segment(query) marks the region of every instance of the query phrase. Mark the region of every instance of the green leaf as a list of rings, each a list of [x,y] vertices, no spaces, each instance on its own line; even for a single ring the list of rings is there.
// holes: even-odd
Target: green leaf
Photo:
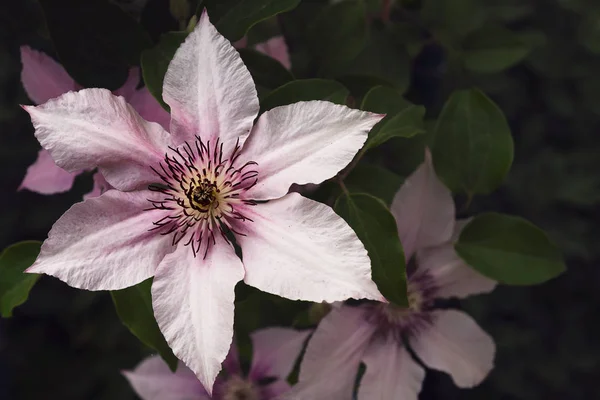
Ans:
[[[188,32],[169,32],[161,36],[159,43],[154,47],[143,52],[141,56],[141,63],[143,76],[145,84],[148,90],[165,109],[169,110],[168,104],[164,103],[162,98],[163,80],[168,67],[176,51],[183,42],[187,36]]]
[[[299,101],[320,100],[326,100],[338,104],[345,104],[349,92],[343,85],[335,81],[320,79],[305,79],[292,81],[274,90],[266,96],[264,98],[261,103],[261,113],[275,107],[294,103]]]
[[[280,63],[276,60],[266,55],[250,49],[238,49],[242,60],[250,72],[256,85],[259,85],[269,89],[274,89],[283,85],[293,80],[294,78],[292,74]]]
[[[432,147],[433,160],[436,172],[445,184],[454,192],[462,191],[470,195],[475,194],[486,194],[492,191],[501,183],[508,172],[513,158],[513,143],[509,126],[502,112],[491,99],[477,89],[471,89],[454,92],[444,106],[435,126]]]
[[[491,26],[479,30],[468,36],[463,44],[464,53],[463,54],[465,67],[472,71],[480,73],[497,73],[515,65],[521,61],[530,53],[531,47],[521,39],[519,35],[505,28],[497,26]]]
[[[395,137],[400,137],[409,138],[417,134],[426,132],[423,126],[423,120],[425,113],[425,108],[421,106],[416,106],[411,104],[402,97],[399,92],[391,88],[382,86],[378,86],[369,91],[365,96],[362,103],[361,108],[369,111],[387,114],[385,118],[372,128],[367,141],[365,145],[367,149],[378,146]]]
[[[309,41],[315,59],[319,61],[321,75],[329,75],[353,59],[362,51],[367,39],[366,15],[364,2],[356,0],[347,0],[329,6],[319,14],[310,28]]]
[[[152,279],[150,278],[137,285],[124,289],[110,292],[118,315],[125,326],[144,344],[157,351],[174,372],[177,367],[177,359],[168,345],[161,332],[155,319],[152,307],[151,291]]]
[[[139,64],[140,55],[143,50],[152,46],[151,39],[138,23],[116,5],[102,0],[39,0],[45,15],[47,26],[56,51],[64,68],[74,80],[84,87],[102,87],[112,90],[118,89],[126,80],[130,66]]]
[[[41,242],[33,241],[25,241],[10,246],[4,250],[0,256],[0,314],[4,317],[11,317],[14,308],[24,303],[27,299],[30,291],[41,275],[24,273],[25,270],[33,264],[38,255],[40,250]]]
[[[260,22],[276,15],[293,9],[298,6],[301,0],[238,0],[231,3],[227,12],[217,21],[216,26],[220,33],[231,41],[235,41],[241,39],[248,31],[251,27]],[[207,5],[210,12],[210,1]],[[223,0],[217,0],[219,3]]]
[[[408,307],[406,280],[406,268],[404,255],[398,234],[395,219],[382,201],[368,194],[360,193],[356,194],[342,194],[335,203],[335,210],[355,231],[367,250],[371,260],[372,272],[372,278],[381,292],[390,302],[404,307]]]
[[[387,169],[373,164],[369,164],[365,162],[360,162],[348,175],[344,180],[345,185],[350,192],[357,193],[366,193],[382,200],[386,205],[390,205],[396,193],[399,189],[403,181],[402,177]]]
[[[499,282],[514,285],[530,285],[542,283],[559,275],[565,270],[565,265],[559,250],[548,238],[544,232],[529,222],[522,218],[494,213],[486,213],[473,218],[462,231],[458,241],[455,245],[456,252],[472,267],[484,275]]]

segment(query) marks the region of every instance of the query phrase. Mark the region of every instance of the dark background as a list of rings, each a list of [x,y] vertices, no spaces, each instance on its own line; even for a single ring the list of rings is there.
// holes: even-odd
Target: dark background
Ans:
[[[480,399],[600,399],[600,298],[599,247],[600,153],[600,5],[593,1],[548,0],[503,2],[481,1],[490,13],[506,12],[505,23],[510,29],[543,34],[543,39],[522,63],[499,74],[458,76],[449,68],[448,53],[433,39],[410,59],[411,83],[408,98],[424,105],[435,115],[453,88],[475,83],[498,103],[509,119],[515,142],[515,161],[505,184],[490,197],[476,197],[469,211],[494,210],[523,216],[546,230],[564,252],[568,267],[567,274],[537,287],[500,287],[490,295],[479,296],[460,303],[497,342],[496,367],[486,381],[474,390],[458,390],[447,375],[428,371],[420,399]],[[0,320],[0,399],[131,399],[136,398],[118,371],[133,367],[148,351],[119,322],[108,294],[73,290],[54,278],[43,277],[33,290],[27,303],[16,309],[13,318]],[[19,45],[28,44],[53,54],[40,11],[34,0],[3,0],[0,11],[0,248],[27,239],[43,240],[55,219],[91,188],[91,173],[79,176],[72,191],[48,197],[17,189],[28,167],[36,158],[38,148],[28,116],[17,105],[30,103],[20,83]],[[141,21],[153,35],[178,27],[168,16],[167,1],[152,1]],[[316,1],[304,1],[302,7],[282,18],[284,24],[302,18]],[[285,32],[292,54],[301,47],[301,38],[295,37],[291,22]],[[307,78],[312,72],[308,66],[296,74]],[[393,13],[392,19],[404,17]]]

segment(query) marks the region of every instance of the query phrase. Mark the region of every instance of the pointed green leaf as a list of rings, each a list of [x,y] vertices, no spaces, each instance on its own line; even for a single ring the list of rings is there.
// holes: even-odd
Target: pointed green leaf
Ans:
[[[522,218],[494,213],[486,213],[473,218],[462,231],[455,248],[460,257],[464,259],[470,266],[486,276],[502,283],[513,285],[530,285],[542,283],[557,276],[565,271],[565,266],[559,249],[553,244],[542,230]]]
[[[503,113],[490,98],[477,89],[455,91],[444,106],[435,126],[433,141],[431,148],[436,172],[443,182],[454,192],[464,192],[468,194],[488,194],[500,185],[510,168],[513,157],[513,143],[509,127]]]
[[[406,268],[403,250],[399,238],[395,219],[382,201],[370,195],[362,193],[355,194],[342,194],[335,203],[335,210],[354,230],[367,249],[371,261],[372,271],[372,278],[381,292],[390,302],[404,307],[408,306],[406,282]]]
[[[177,359],[168,345],[161,332],[155,319],[152,306],[151,291],[152,279],[148,279],[137,285],[124,289],[110,292],[118,315],[125,326],[144,344],[157,351],[174,372],[177,367]]]
[[[41,275],[24,273],[25,270],[33,264],[38,255],[40,250],[41,242],[33,241],[25,241],[10,246],[4,250],[0,256],[0,314],[4,317],[11,317],[14,308],[24,303],[27,299],[30,291]]]
[[[348,175],[345,179],[344,182],[350,192],[369,194],[380,199],[387,205],[391,204],[393,198],[400,187],[403,181],[402,177],[381,166],[360,162]]]
[[[336,81],[321,79],[307,79],[303,80],[296,80],[288,83],[270,92],[261,102],[261,113],[275,107],[294,103],[299,101],[320,100],[326,100],[338,104],[345,104],[349,92],[343,85]]]

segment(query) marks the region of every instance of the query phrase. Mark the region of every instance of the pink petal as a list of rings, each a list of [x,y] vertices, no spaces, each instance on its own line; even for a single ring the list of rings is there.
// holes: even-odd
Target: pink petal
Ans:
[[[56,165],[50,155],[45,149],[39,151],[37,159],[28,169],[23,181],[18,189],[24,188],[31,191],[43,194],[54,194],[68,191],[72,186],[75,178],[79,171],[75,173],[66,171]]]
[[[98,197],[99,196],[110,189],[114,188],[108,183],[104,177],[100,172],[96,172],[93,176],[93,186],[92,191],[83,196],[84,200],[90,198]]]
[[[191,370],[179,363],[176,373],[173,373],[162,359],[158,356],[152,356],[142,362],[132,371],[123,371],[123,374],[127,379],[139,397],[143,400],[208,400],[210,399],[199,381]]]
[[[278,198],[286,194],[292,184],[319,183],[335,175],[350,162],[366,140],[369,131],[384,116],[352,109],[324,101],[307,101],[274,108],[261,115],[242,151],[241,159],[256,161],[259,169],[258,184],[248,192],[248,197],[254,199],[269,199]]]
[[[451,193],[437,177],[433,167],[429,151],[426,151],[426,161],[419,166],[415,172],[408,177],[393,199],[391,210],[395,217],[397,223],[399,235],[404,249],[406,259],[409,260],[415,252],[426,247],[437,245],[450,240],[454,228],[455,210]]]
[[[415,362],[405,348],[394,338],[390,336],[372,342],[366,351],[363,360],[366,365],[366,371],[360,383],[357,400],[417,400],[425,375],[424,369]]]
[[[122,87],[114,91],[114,95],[124,97],[127,101],[131,103],[131,97],[136,91],[136,89],[140,82],[139,67],[133,67],[129,69],[128,77]]]
[[[376,328],[371,324],[366,322],[366,308],[344,306],[332,310],[320,323],[309,342],[301,364],[298,384],[294,386],[285,399],[336,400],[352,400],[352,393],[360,362]]]
[[[274,377],[285,380],[292,370],[296,361],[299,356],[305,341],[311,332],[310,330],[299,331],[292,329],[276,327],[271,327],[254,332],[251,336],[253,347],[253,353],[252,362],[249,377],[256,380],[267,377]]]
[[[446,372],[450,375],[457,386],[466,388],[475,386],[482,382],[492,369],[494,364],[495,344],[492,338],[478,326],[476,322],[469,316],[462,312],[454,310],[440,310],[432,312],[434,322],[432,326],[410,339],[410,344],[417,355],[428,367]]]
[[[154,192],[144,191],[127,193],[111,190],[101,196],[73,205],[53,226],[35,263],[26,271],[30,273],[42,273],[54,276],[73,287],[89,290],[117,290],[134,285],[152,276],[163,257],[172,250],[171,238],[148,230],[153,227],[152,222],[165,217],[165,210],[142,211],[150,205],[147,199],[153,198]]]
[[[262,43],[257,44],[254,46],[256,50],[273,58],[281,63],[286,69],[290,69],[291,65],[290,58],[287,46],[285,40],[283,36],[275,36],[267,41]]]
[[[75,82],[67,73],[63,67],[46,54],[34,50],[27,46],[21,46],[21,59],[23,67],[21,75],[22,84],[29,98],[36,104],[41,104],[52,98],[58,97],[64,93],[75,89]]]
[[[296,193],[291,193],[282,198],[250,207],[245,211],[253,222],[247,221],[239,228],[246,236],[238,235],[237,240],[243,251],[243,261],[246,271],[245,282],[261,290],[294,300],[298,299],[319,302],[323,301],[330,302],[354,298],[383,299],[371,278],[370,260],[363,245],[348,224],[329,207],[320,203],[307,199]]]
[[[243,266],[232,247],[217,234],[215,244],[204,259],[201,254],[196,257],[189,246],[179,245],[176,251],[166,256],[156,272],[152,288],[153,308],[158,325],[175,355],[193,370],[209,394],[212,393],[213,384],[232,343],[234,308],[234,287],[244,276]]]
[[[194,30],[179,48],[170,64],[164,79],[163,98],[171,108],[172,117],[170,130],[178,144],[184,141],[195,141],[195,136],[199,135],[205,142],[210,140],[213,144],[218,137],[224,146],[224,154],[228,155],[235,145],[238,138],[242,144],[249,133],[253,122],[259,110],[259,104],[254,83],[249,72],[243,63],[238,53],[228,40],[223,37],[210,22],[207,13],[203,12],[199,22]]]
[[[247,47],[248,40],[246,35],[239,40],[231,44],[237,49],[239,48],[243,48]]]
[[[137,90],[130,96],[129,101],[131,105],[139,114],[143,118],[148,121],[159,123],[165,130],[169,130],[170,115],[158,102],[150,93],[146,87],[140,88],[142,89]]]
[[[240,362],[239,357],[239,353],[236,342],[234,337],[231,344],[230,349],[225,359],[222,364],[223,369],[229,374],[234,375],[240,375],[242,374]]]
[[[24,107],[30,114],[35,128],[35,135],[45,149],[49,151],[58,166],[72,172],[83,169],[98,167],[110,184],[121,190],[129,190],[146,186],[157,181],[157,177],[150,167],[157,164],[162,160],[170,139],[169,135],[157,124],[144,121],[122,97],[113,96],[110,91],[103,89],[85,89],[78,92],[70,92],[37,107],[28,106]]]

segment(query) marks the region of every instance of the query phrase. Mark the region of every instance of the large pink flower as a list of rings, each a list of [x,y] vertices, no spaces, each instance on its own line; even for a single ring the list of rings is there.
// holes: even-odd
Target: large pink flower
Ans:
[[[54,224],[35,264],[27,271],[55,276],[74,287],[92,290],[114,290],[128,287],[154,276],[152,290],[154,314],[164,335],[175,354],[191,368],[209,391],[228,351],[232,336],[234,287],[240,280],[267,292],[293,299],[333,302],[349,298],[382,298],[371,278],[369,256],[354,232],[331,208],[288,191],[291,184],[318,183],[333,176],[349,163],[366,139],[369,130],[383,117],[323,101],[308,101],[275,108],[261,115],[253,127],[259,106],[253,81],[234,47],[218,33],[204,12],[199,23],[176,53],[165,75],[163,97],[173,110],[169,135],[159,124],[144,121],[124,99],[100,88],[71,92],[38,107],[26,107],[36,128],[36,137],[60,167],[70,171],[96,167],[115,189],[73,206]],[[232,232],[243,252],[243,263],[236,255],[228,235]]]
[[[290,387],[286,379],[291,372],[310,331],[298,331],[291,329],[274,327],[256,331],[251,336],[253,351],[252,364],[246,377],[240,366],[236,345],[232,343],[230,351],[223,365],[223,374],[218,377],[214,386],[213,400],[233,400],[237,399],[254,400],[271,400],[288,391]],[[138,395],[143,400],[207,400],[211,398],[191,370],[181,364],[175,373],[171,372],[168,367],[160,357],[154,356],[145,360],[132,371],[125,371],[124,374]]]
[[[358,400],[417,399],[426,372],[411,356],[403,344],[405,339],[422,362],[429,367],[449,373],[459,387],[471,387],[480,383],[492,369],[495,350],[493,339],[481,329],[471,317],[461,311],[435,309],[434,300],[438,298],[463,297],[473,294],[490,292],[495,286],[495,282],[472,270],[454,253],[453,244],[465,222],[455,221],[455,212],[451,194],[436,176],[428,152],[425,162],[408,178],[394,198],[391,209],[395,217],[407,260],[415,259],[415,264],[408,272],[409,309],[401,309],[389,304],[369,302],[358,306],[343,305],[334,309],[320,323],[309,343],[301,365],[299,383],[286,399],[305,400],[351,400],[358,367],[362,360],[366,365],[366,372],[362,378],[358,392]]]
[[[21,53],[22,69],[21,78],[23,86],[29,98],[36,104],[41,104],[51,99],[73,90],[82,89],[68,74],[63,67],[46,54],[34,50],[26,46],[21,46]],[[68,172],[56,165],[50,154],[45,149],[41,149],[36,160],[29,168],[20,187],[43,194],[52,194],[68,191],[72,186],[75,178],[82,170]],[[146,88],[136,89],[139,82],[139,68],[132,68],[124,85],[113,93],[123,96],[144,119],[160,123],[164,128],[168,128],[169,115],[151,95]],[[94,189],[86,196],[97,196],[103,192],[102,187],[98,184],[103,182],[103,178],[94,176]]]

